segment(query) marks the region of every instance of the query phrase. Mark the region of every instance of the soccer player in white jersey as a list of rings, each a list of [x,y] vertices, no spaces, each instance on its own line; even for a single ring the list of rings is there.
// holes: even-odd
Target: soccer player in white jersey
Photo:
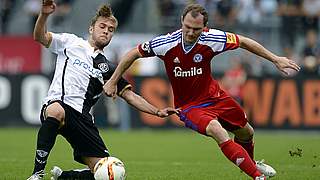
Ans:
[[[243,109],[228,95],[220,88],[218,82],[212,78],[210,64],[212,59],[220,53],[240,47],[258,55],[272,62],[281,72],[286,73],[286,67],[297,71],[301,68],[294,62],[284,57],[277,56],[252,39],[239,35],[214,29],[207,29],[208,14],[204,8],[197,4],[190,4],[184,10],[181,17],[182,28],[172,33],[156,37],[150,41],[141,44],[127,53],[121,61],[110,79],[104,86],[105,93],[109,96],[114,96],[117,91],[116,85],[122,75],[136,59],[143,57],[157,56],[164,62],[167,74],[171,83],[174,95],[174,100],[176,108],[181,108],[180,118],[185,124],[185,126],[199,133],[213,138],[218,144],[224,155],[250,177],[261,180],[267,178],[264,176],[274,176],[276,172],[273,168],[261,162],[255,163],[253,155],[254,149],[253,136],[254,132],[248,121]],[[232,132],[235,136],[234,140],[231,139],[227,131]]]
[[[92,20],[89,29],[89,39],[85,40],[73,34],[48,32],[46,28],[46,23],[48,16],[55,11],[56,5],[53,0],[43,0],[42,8],[34,29],[34,39],[39,42],[57,55],[56,67],[53,79],[43,106],[40,117],[42,125],[38,133],[34,170],[29,180],[35,180],[42,179],[49,154],[54,145],[57,134],[60,134],[67,139],[74,151],[74,159],[78,162],[87,165],[89,169],[81,171],[63,171],[55,169],[52,179],[94,179],[93,173],[94,167],[101,158],[108,157],[109,153],[93,121],[90,111],[91,107],[96,103],[103,89],[104,82],[110,78],[116,68],[102,54],[103,50],[109,43],[117,26],[117,20],[113,15],[110,7],[106,5],[101,6]],[[159,110],[140,96],[131,91],[131,85],[125,80],[121,78],[120,82],[116,84],[121,91],[117,94],[124,99],[130,104],[139,110],[160,117],[164,117],[179,112],[171,107]]]

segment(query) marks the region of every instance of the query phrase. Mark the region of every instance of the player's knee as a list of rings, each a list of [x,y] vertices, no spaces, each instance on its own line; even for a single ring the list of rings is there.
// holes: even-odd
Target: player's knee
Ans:
[[[206,129],[207,134],[212,136],[213,135],[218,132],[220,128],[220,123],[219,125],[218,121],[215,120],[210,122],[209,123]]]
[[[238,130],[234,133],[236,137],[238,140],[247,141],[252,140],[254,135],[254,129],[248,124],[243,128]]]
[[[60,104],[56,102],[57,103],[53,103],[48,106],[46,110],[46,116],[49,117],[53,117],[60,121],[63,121],[65,116],[65,112],[63,108]]]
[[[212,120],[208,125],[206,129],[206,131],[207,135],[208,135],[214,138],[219,144],[224,142],[230,139],[230,138],[227,132],[221,125],[217,120]]]
[[[91,171],[92,172],[94,172],[94,169],[95,165],[103,158],[93,157],[84,157],[82,158],[84,162],[88,167]]]
[[[248,135],[252,138],[254,134],[254,130],[250,125],[250,128],[248,130]]]
[[[252,139],[254,134],[254,130],[250,124],[247,124],[245,127],[245,132],[246,132],[244,136],[246,139],[251,140]]]

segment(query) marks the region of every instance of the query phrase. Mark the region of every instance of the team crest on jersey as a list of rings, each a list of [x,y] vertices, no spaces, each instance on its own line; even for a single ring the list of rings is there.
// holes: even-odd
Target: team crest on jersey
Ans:
[[[193,61],[197,63],[202,61],[203,59],[202,55],[200,54],[195,54],[194,58],[193,56]]]
[[[142,50],[149,53],[151,52],[150,45],[150,43],[148,42],[144,42],[141,46]]]
[[[104,73],[108,72],[109,71],[109,67],[107,63],[100,63],[99,65],[98,63],[98,68]]]

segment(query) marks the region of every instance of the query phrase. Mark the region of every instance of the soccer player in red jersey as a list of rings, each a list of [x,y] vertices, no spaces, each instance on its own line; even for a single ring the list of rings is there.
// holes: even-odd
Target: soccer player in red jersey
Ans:
[[[121,76],[130,66],[137,59],[143,57],[157,56],[164,62],[167,74],[171,83],[173,90],[175,107],[181,110],[179,115],[185,126],[194,130],[201,134],[211,137],[217,142],[224,155],[248,175],[254,179],[264,179],[268,176],[274,176],[276,172],[272,167],[261,162],[257,163],[253,160],[253,154],[254,148],[253,137],[254,131],[248,122],[246,115],[242,108],[228,95],[220,88],[218,83],[211,75],[211,71],[210,64],[213,57],[225,51],[235,49],[240,47],[266,59],[273,63],[282,73],[287,74],[286,69],[287,68],[299,71],[300,67],[293,61],[285,57],[280,57],[274,54],[252,39],[239,35],[214,29],[207,29],[208,14],[204,8],[197,4],[190,4],[185,8],[181,17],[182,28],[170,34],[159,36],[149,41],[139,45],[127,53],[121,61],[111,78],[104,86],[104,92],[109,96],[115,96],[117,91],[116,85]],[[228,130],[235,135],[234,140],[231,139],[227,132]]]

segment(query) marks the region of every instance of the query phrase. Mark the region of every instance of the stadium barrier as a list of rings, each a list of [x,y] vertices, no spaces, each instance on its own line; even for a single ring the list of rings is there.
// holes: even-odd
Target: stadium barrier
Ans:
[[[292,129],[320,129],[320,79],[317,77],[298,76],[293,79],[285,79],[281,77],[255,78],[249,78],[244,87],[243,106],[249,119],[255,127],[263,128]],[[38,118],[42,99],[46,94],[50,83],[51,77],[43,74],[26,74],[8,75],[2,74],[0,77],[0,114],[1,116],[0,125],[39,125],[40,123]],[[168,128],[177,127],[183,125],[177,116],[173,116],[169,117],[164,120],[138,111],[133,108],[127,108],[127,105],[121,101],[106,101],[102,97],[98,102],[93,111],[98,126],[136,128],[146,127],[161,128]],[[153,104],[159,107],[173,106],[171,87],[167,79],[159,76],[160,77],[133,77],[133,84],[134,90],[140,94]],[[114,104],[116,107],[106,107]]]
[[[40,44],[35,42],[31,36],[0,36],[0,73],[8,73],[12,74],[19,73],[41,73],[41,48]]]

